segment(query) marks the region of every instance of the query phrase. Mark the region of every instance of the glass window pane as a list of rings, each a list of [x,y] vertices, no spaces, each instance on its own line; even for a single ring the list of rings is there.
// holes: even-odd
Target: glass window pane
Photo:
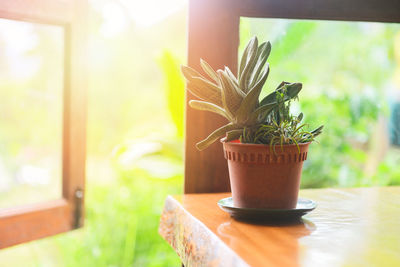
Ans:
[[[64,33],[62,27],[0,19],[0,141],[0,208],[11,207],[17,205],[30,204],[61,197],[62,177],[62,129],[64,42]]]
[[[321,124],[325,125],[323,134],[317,138],[320,142],[310,146],[309,157],[305,164],[302,179],[302,187],[396,185],[400,184],[400,30],[400,25],[396,24],[352,22],[315,21],[303,20],[242,18],[240,26],[240,56],[250,36],[257,35],[260,41],[271,40],[272,50],[269,60],[271,70],[262,97],[274,90],[281,81],[303,82],[303,89],[300,95],[300,102],[292,103],[293,110],[296,114],[302,111],[305,115],[305,120],[311,130]]]

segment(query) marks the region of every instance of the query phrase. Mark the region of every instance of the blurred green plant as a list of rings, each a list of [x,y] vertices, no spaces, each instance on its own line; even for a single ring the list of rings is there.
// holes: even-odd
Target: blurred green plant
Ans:
[[[181,194],[182,175],[176,171],[168,171],[171,176],[160,179],[143,167],[140,162],[129,167],[121,167],[118,161],[130,151],[128,150],[120,155],[115,155],[115,167],[118,171],[118,175],[113,183],[102,185],[91,184],[87,191],[85,231],[80,231],[59,237],[57,243],[60,248],[59,250],[62,255],[64,266],[96,266],[100,267],[117,266],[171,266],[179,264],[179,258],[164,240],[157,233],[159,220],[166,194]],[[165,153],[169,154],[165,147],[159,148],[161,149],[134,159],[139,161]]]
[[[184,127],[184,111],[185,85],[184,80],[181,75],[179,68],[180,64],[179,60],[173,56],[171,52],[165,49],[162,55],[159,60],[159,63],[163,71],[165,82],[165,89],[169,112],[177,130],[177,135],[183,139]]]
[[[293,103],[293,110],[297,113],[302,112],[306,114],[302,120],[308,124],[323,120],[327,131],[319,139],[319,145],[310,146],[310,156],[304,165],[302,179],[302,188],[336,186],[346,187],[357,186],[388,185],[399,184],[400,176],[396,164],[400,164],[400,153],[393,147],[384,150],[387,137],[381,135],[385,130],[378,122],[388,117],[389,109],[385,93],[392,87],[390,83],[394,69],[392,36],[399,30],[398,26],[383,24],[300,21],[241,18],[241,40],[245,40],[253,35],[264,36],[271,41],[274,49],[269,61],[275,74],[269,79],[273,82],[280,82],[273,77],[283,76],[292,80],[302,80],[309,90],[303,92],[301,103]],[[327,45],[338,40],[341,42],[341,46]],[[241,42],[238,50],[243,51],[245,42]],[[261,94],[266,94],[270,90],[267,85]],[[371,61],[375,64],[365,64]]]

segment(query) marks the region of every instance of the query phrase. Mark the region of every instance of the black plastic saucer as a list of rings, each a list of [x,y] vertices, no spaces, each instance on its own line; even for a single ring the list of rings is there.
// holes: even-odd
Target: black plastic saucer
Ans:
[[[316,202],[309,199],[301,198],[298,199],[297,206],[293,209],[269,209],[247,208],[243,208],[235,207],[233,201],[232,197],[227,197],[229,198],[224,198],[218,201],[218,205],[219,205],[221,209],[229,213],[232,218],[243,221],[255,222],[278,223],[284,223],[299,222],[302,216],[315,209],[317,205]]]

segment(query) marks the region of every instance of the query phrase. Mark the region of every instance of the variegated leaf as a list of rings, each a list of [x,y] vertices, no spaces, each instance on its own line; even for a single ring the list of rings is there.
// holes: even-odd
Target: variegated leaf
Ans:
[[[225,67],[225,71],[227,78],[239,95],[243,98],[245,97],[245,93],[239,88],[239,86],[238,82],[236,78],[229,68],[226,65]]]
[[[258,99],[261,92],[263,86],[268,76],[269,72],[269,68],[266,68],[260,79],[249,92],[246,96],[242,102],[242,103],[238,110],[237,115],[237,122],[240,123],[244,123],[248,118],[252,111],[254,111],[258,106]]]
[[[207,75],[211,78],[212,78],[218,85],[219,81],[218,75],[214,70],[205,60],[201,59],[200,58],[200,63],[202,68]]]
[[[199,72],[192,68],[187,66],[183,66],[182,64],[181,69],[183,76],[184,74],[185,79],[189,81],[191,79],[194,77],[202,78],[205,79]]]
[[[243,98],[237,91],[234,87],[234,86],[230,81],[229,77],[228,76],[224,71],[220,70],[216,71],[219,75],[220,80],[222,88],[222,103],[225,104],[224,108],[232,114],[235,115],[236,111],[239,107],[243,99]]]
[[[213,143],[226,134],[226,132],[240,128],[238,125],[231,123],[228,124],[223,126],[219,128],[210,134],[207,138],[200,142],[196,144],[197,149],[201,151],[202,150],[203,150]]]
[[[221,91],[218,92],[214,90],[210,90],[210,88],[206,86],[202,86],[201,83],[195,82],[190,80],[187,84],[187,88],[192,94],[201,99],[217,105],[222,107],[222,95]]]
[[[238,130],[233,130],[226,133],[226,136],[223,141],[226,142],[227,142],[239,139],[240,137],[243,133],[243,129],[236,129]]]
[[[209,111],[220,115],[226,118],[230,121],[232,121],[232,118],[226,113],[224,109],[214,104],[208,102],[196,100],[190,100],[189,103],[190,107],[200,110]]]
[[[246,47],[244,51],[240,61],[240,65],[238,73],[238,77],[240,80],[241,74],[242,74],[245,67],[248,61],[249,54],[251,49],[254,47],[254,43],[258,42],[257,37],[255,36],[251,38]]]
[[[257,57],[258,42],[256,38],[254,42],[253,42],[251,47],[249,48],[248,59],[242,72],[239,77],[239,85],[241,89],[246,94],[249,90],[249,82],[248,84],[253,69],[257,61]]]
[[[259,79],[259,75],[261,72],[265,64],[266,63],[271,51],[271,46],[270,42],[265,42],[267,43],[263,43],[258,49],[257,54],[257,58],[258,60],[250,78],[250,87],[254,86],[254,85],[257,81]]]

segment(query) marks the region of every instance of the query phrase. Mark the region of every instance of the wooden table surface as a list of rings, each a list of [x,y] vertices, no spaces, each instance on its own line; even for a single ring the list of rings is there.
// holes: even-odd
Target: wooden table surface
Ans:
[[[310,198],[318,203],[318,207],[314,211],[303,217],[303,223],[289,226],[273,226],[248,224],[234,220],[217,206],[217,200],[231,195],[227,193],[207,194],[189,194],[167,198],[160,222],[159,232],[178,254],[185,266],[325,266],[400,266],[400,187],[385,187],[383,188],[330,189],[310,189],[300,191],[300,197]]]

